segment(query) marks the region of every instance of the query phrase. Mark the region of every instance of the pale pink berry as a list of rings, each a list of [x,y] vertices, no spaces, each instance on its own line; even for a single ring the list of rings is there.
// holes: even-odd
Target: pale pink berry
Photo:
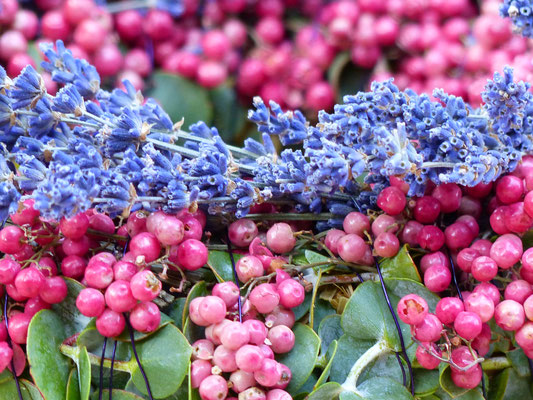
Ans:
[[[229,380],[232,384],[232,390],[237,393],[240,393],[253,386],[256,382],[253,373],[240,370],[238,370],[233,372],[230,376]]]
[[[199,359],[202,360],[210,360],[213,358],[214,348],[214,344],[210,340],[204,339],[199,339],[191,345],[192,347],[192,359],[195,360]]]
[[[250,294],[249,299],[252,304],[257,310],[259,312],[264,314],[272,312],[277,305],[279,304],[280,300],[280,296],[276,288],[273,284],[264,283],[257,286],[252,290]]]
[[[275,386],[281,377],[281,372],[278,366],[278,362],[272,359],[264,358],[260,366],[254,373],[254,377],[259,384],[266,387],[271,387]]]
[[[474,312],[480,316],[482,322],[487,322],[493,317],[494,313],[494,304],[490,298],[484,294],[478,292],[476,293],[472,293],[464,302],[466,311]]]
[[[272,327],[269,331],[268,336],[267,336],[271,343],[271,347],[274,352],[278,354],[289,352],[294,347],[295,341],[295,336],[292,330],[288,327],[284,325],[277,325],[279,326]]]
[[[497,325],[503,329],[509,331],[515,331],[521,328],[525,321],[525,317],[524,308],[521,304],[513,300],[503,300],[495,309],[494,318]]]
[[[177,245],[183,241],[184,235],[184,226],[183,222],[176,217],[169,215],[164,215],[158,222],[154,230],[154,234],[161,244],[168,246]]]
[[[199,388],[199,392],[202,400],[219,400],[227,398],[228,388],[227,381],[222,377],[218,375],[211,375],[201,381]]]
[[[194,388],[198,388],[203,380],[210,376],[212,367],[211,363],[208,361],[200,359],[196,359],[191,364],[191,386]]]
[[[287,392],[285,390],[279,389],[272,389],[274,390],[270,390],[267,394],[266,400],[292,400],[292,396]]]
[[[146,333],[155,331],[158,327],[160,323],[161,319],[161,314],[159,309],[155,303],[147,301],[145,301],[136,305],[130,313],[129,319],[133,328],[138,331]]]
[[[531,286],[527,281],[523,280],[517,280],[509,283],[505,289],[504,294],[504,298],[507,300],[513,300],[521,304],[531,295],[533,294],[533,290]]]
[[[215,350],[213,356],[213,362],[215,366],[219,367],[222,372],[232,372],[237,370],[238,368],[235,357],[236,355],[236,351],[228,349],[221,345],[219,345]]]
[[[523,247],[521,239],[517,236],[513,234],[504,234],[497,239],[493,244],[490,251],[490,256],[498,265],[501,269],[508,269],[518,262],[522,256],[523,252]]]
[[[345,232],[341,230],[337,229],[332,229],[327,232],[324,242],[324,243],[329,250],[335,255],[338,255],[338,240],[345,235]]]
[[[343,228],[345,233],[350,234],[356,234],[363,237],[365,231],[370,232],[370,222],[369,217],[359,212],[350,212],[345,218],[343,222]]]
[[[264,270],[262,262],[257,257],[249,255],[251,256],[246,256],[239,259],[236,264],[236,270],[238,278],[242,282],[246,282],[251,279],[262,276],[264,274]]]
[[[366,250],[368,246],[361,237],[355,234],[348,234],[338,239],[337,248],[339,256],[345,261],[355,263],[362,259],[365,254]]]
[[[226,325],[220,336],[221,343],[227,348],[231,350],[237,350],[248,343],[250,340],[250,334],[247,326],[242,323],[236,321],[232,321],[232,322]],[[242,369],[244,368],[238,367]]]
[[[136,257],[143,256],[146,262],[150,262],[154,261],[158,258],[161,251],[161,246],[155,235],[149,232],[142,232],[133,237],[130,242],[130,250]]]
[[[220,322],[225,319],[227,309],[225,304],[223,300],[218,297],[214,296],[205,296],[199,304],[198,311],[203,320],[210,324],[216,324]]]
[[[284,325],[290,328],[292,328],[295,322],[295,316],[293,311],[285,308],[281,306],[278,306],[269,314],[265,316],[265,325],[269,328],[279,325]]]
[[[148,270],[144,270],[135,274],[131,279],[130,284],[131,292],[134,298],[141,301],[150,301],[154,299],[158,296],[160,292],[162,287],[162,283],[155,275],[152,271]]]
[[[427,314],[422,322],[414,326],[414,335],[416,339],[425,342],[433,342],[438,341],[441,335],[442,329],[442,322],[433,314]]]
[[[298,306],[303,303],[305,296],[305,289],[300,283],[293,279],[287,279],[282,282],[277,286],[277,290],[279,294],[279,301],[282,306],[289,308],[293,308]]]
[[[433,265],[425,271],[424,276],[424,284],[430,291],[435,292],[441,292],[447,289],[451,282],[452,276],[450,271],[448,267],[444,265]]]
[[[254,372],[260,369],[263,361],[264,357],[262,350],[257,346],[247,344],[239,348],[236,352],[235,358],[238,368],[244,371],[249,372]]]
[[[249,246],[253,239],[257,236],[258,232],[258,228],[254,221],[247,219],[242,219],[234,222],[229,226],[228,231],[229,238],[232,244],[238,247],[244,247]]]
[[[483,282],[475,287],[473,293],[478,293],[478,292],[483,294],[490,298],[493,302],[495,306],[500,303],[500,297],[501,297],[499,289],[494,285],[490,283],[486,282]]]
[[[290,226],[286,223],[275,223],[267,232],[267,244],[270,249],[276,253],[281,254],[289,252],[293,249],[296,242],[293,232]]]
[[[212,293],[213,295],[221,298],[225,302],[227,307],[230,308],[234,306],[237,302],[240,295],[239,289],[235,283],[231,281],[224,282],[218,283],[213,287]]]
[[[267,328],[263,322],[258,320],[250,319],[251,320],[243,321],[243,325],[247,327],[249,334],[250,339],[248,340],[252,344],[259,345],[263,344],[267,336],[268,332]]]

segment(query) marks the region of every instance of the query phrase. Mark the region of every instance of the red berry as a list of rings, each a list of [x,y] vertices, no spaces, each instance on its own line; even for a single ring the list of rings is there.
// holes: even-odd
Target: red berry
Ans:
[[[141,302],[134,307],[129,316],[130,322],[133,328],[138,331],[147,333],[148,332],[152,332],[156,330],[160,323],[161,318],[161,314],[159,309],[155,303],[149,302]]]
[[[162,288],[162,284],[160,280],[149,270],[144,270],[139,272],[132,277],[130,282],[130,286],[133,297],[138,300],[146,302],[155,299],[159,294]]]
[[[116,312],[110,309],[105,309],[101,315],[97,317],[96,322],[96,326],[98,331],[102,336],[109,337],[115,337],[121,334],[124,329],[125,325],[125,318],[122,313]]]
[[[109,285],[105,292],[105,298],[107,306],[112,310],[118,313],[126,312],[131,310],[137,303],[137,299],[134,298],[132,294],[129,282],[119,280],[115,281]]]
[[[406,198],[404,193],[398,188],[393,186],[389,186],[381,191],[378,196],[377,201],[377,206],[390,215],[397,215],[401,213],[404,209],[406,205]]]

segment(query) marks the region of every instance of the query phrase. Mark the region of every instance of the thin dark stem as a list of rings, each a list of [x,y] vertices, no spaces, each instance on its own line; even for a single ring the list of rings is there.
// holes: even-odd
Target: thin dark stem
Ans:
[[[16,372],[15,366],[14,355],[11,360],[11,364],[12,374],[14,378],[16,384],[18,396],[20,400],[24,400],[22,395],[19,381]],[[8,327],[7,306],[9,298],[6,290],[4,301],[4,320],[6,328],[6,331],[8,331]],[[7,342],[9,346],[13,349],[14,349],[9,334],[7,336]],[[2,223],[2,227],[5,223],[5,220],[3,225]]]
[[[130,323],[129,319],[125,314],[125,318],[129,333],[131,343],[133,352],[140,371],[142,376],[143,376],[148,394],[149,400],[153,400],[153,398],[150,387],[148,379],[144,370],[141,363],[136,350],[134,335],[134,331]]]
[[[399,336],[402,353],[403,356],[407,365],[410,377],[410,385],[411,393],[414,397],[415,392],[414,377],[411,363],[408,357],[404,340],[400,325],[397,317],[393,307],[390,301],[379,264],[377,259],[378,258],[374,257],[374,263],[379,276],[380,283],[390,312],[393,318]],[[352,196],[352,200],[355,206],[360,213],[362,211],[360,206],[356,199]]]
[[[450,251],[447,249],[447,254],[450,262],[452,274],[452,278],[456,289],[459,297],[461,301],[463,301],[463,297],[457,281],[457,279],[455,267]]]
[[[533,380],[533,360],[529,358],[528,357],[528,361],[530,372],[531,380]]]
[[[110,371],[109,390],[109,400],[112,400],[113,382],[113,374],[114,364],[117,346],[117,339],[116,341],[115,339],[112,353],[111,366]]]
[[[232,265],[233,274],[235,283],[236,284],[238,288],[240,294],[240,286],[239,281],[236,270],[236,266],[229,236],[229,232],[226,232],[226,238],[228,251]],[[239,322],[243,323],[242,322],[242,302],[241,297],[239,294],[238,300],[238,304]]]
[[[486,387],[485,382],[483,370],[483,368],[481,364],[479,364],[481,369],[482,375],[481,383],[482,385],[482,390],[483,398],[486,399],[487,399]]]
[[[100,362],[99,377],[99,395],[98,400],[102,400],[103,390],[103,366],[105,357],[105,353],[107,344],[107,337],[104,337],[104,341],[102,349],[102,353]]]
[[[355,273],[357,276],[360,282],[363,283],[364,281],[364,280],[360,274],[356,271],[355,272]]]
[[[404,366],[400,356],[399,352],[395,352],[396,358],[401,369],[402,373],[402,378],[403,386],[406,386],[406,374]]]

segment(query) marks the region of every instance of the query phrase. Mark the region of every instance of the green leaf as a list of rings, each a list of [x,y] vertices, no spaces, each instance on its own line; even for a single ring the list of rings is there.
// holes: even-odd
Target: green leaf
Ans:
[[[80,400],[79,375],[78,377],[78,374],[77,369],[72,369],[70,372],[67,383],[66,400]]]
[[[319,387],[324,383],[325,383],[328,378],[329,377],[334,358],[336,354],[338,346],[338,344],[336,340],[334,340],[331,344],[328,351],[329,361],[314,386],[314,390],[315,390]]]
[[[24,379],[19,379],[19,383],[21,387],[21,392],[23,393],[23,397],[25,397],[25,392],[27,392],[29,399],[34,400],[44,400],[43,396],[42,395],[38,389],[33,383],[29,381]]]
[[[168,307],[166,310],[168,315],[172,320],[173,322],[180,330],[183,329],[182,321],[182,317],[184,312],[185,304],[187,300],[186,297],[179,297],[174,300]]]
[[[156,72],[152,75],[153,85],[153,89],[148,92],[148,96],[153,97],[161,103],[162,107],[169,115],[171,119],[175,122],[179,121],[184,118],[185,127],[202,120],[209,125],[211,124],[213,115],[213,108],[207,90],[195,83],[178,75],[173,75],[161,72]]]
[[[292,392],[296,392],[306,381],[311,374],[316,363],[320,347],[320,338],[309,326],[298,323],[293,326],[293,331],[295,335],[295,344],[293,349],[288,353],[280,355],[277,360],[290,368],[292,372],[292,378],[290,384],[286,390]]]
[[[88,353],[86,347],[82,346],[84,347],[79,348],[77,365],[79,385],[80,389],[80,396],[81,400],[85,400],[89,399],[90,392],[91,386],[91,365]]]
[[[525,377],[530,375],[530,371],[528,358],[527,358],[522,349],[518,348],[507,352],[506,356],[509,360],[520,377]]]
[[[381,400],[385,399],[404,400],[412,400],[413,398],[407,389],[400,383],[392,379],[384,377],[377,377],[365,381],[358,385],[357,389],[361,397],[362,397],[366,400]]]
[[[134,340],[139,341],[143,340],[157,332],[160,329],[172,322],[173,322],[171,318],[166,314],[161,312],[161,318],[159,326],[154,331],[146,333],[135,330],[134,333]],[[129,330],[125,329],[116,339],[117,340],[130,343],[130,339]]]
[[[332,400],[336,398],[343,390],[340,384],[336,382],[329,382],[322,385],[313,391],[306,400]]]
[[[188,317],[189,313],[189,305],[192,300],[197,297],[206,296],[208,293],[205,282],[201,281],[195,284],[190,290],[185,303],[183,311],[182,320],[182,325],[185,329],[185,322]]]
[[[489,400],[505,400],[528,399],[533,398],[533,395],[529,379],[519,376],[517,372],[514,368],[506,368],[494,378],[489,381]]]
[[[363,382],[363,381],[377,377],[386,377],[394,380],[399,383],[401,383],[403,379],[403,375],[402,371],[395,354],[393,353],[388,353],[382,355],[368,364],[368,365],[364,370],[359,378],[358,382]]]
[[[66,395],[66,384],[69,376],[70,370],[68,358],[61,354],[59,347],[66,335],[65,335],[61,318],[53,310],[41,310],[32,319],[29,325],[28,331],[27,348],[27,355],[30,366],[30,372],[37,386],[46,399],[63,399]]]
[[[317,252],[309,250],[306,249],[304,253],[307,261],[310,264],[325,262],[329,261],[329,257],[326,256]],[[328,266],[326,265],[320,268],[325,268]]]
[[[415,388],[416,394],[421,395],[426,395],[434,393],[439,387],[439,370],[427,370],[423,368],[415,368],[414,371],[414,376]]]
[[[375,344],[375,340],[365,340],[357,339],[345,333],[338,341],[338,346],[330,374],[330,381],[340,382],[344,382],[354,364],[367,350]]]
[[[7,371],[9,375],[6,375],[5,378],[0,381],[0,399],[4,400],[18,400],[19,398],[17,389],[16,384],[11,372]],[[39,391],[33,384],[26,380],[19,380],[22,396],[24,400],[44,400],[42,396]]]
[[[295,320],[297,321],[299,320],[309,312],[311,304],[312,298],[312,293],[306,293],[304,300],[304,302],[298,306],[292,309],[295,315]]]
[[[441,400],[453,400],[451,399],[460,400],[487,400],[483,396],[482,392],[479,388],[470,390],[462,394],[458,395],[454,397],[451,396],[445,391],[440,387],[435,393],[436,397]],[[428,397],[424,397],[423,400],[429,399]]]
[[[135,394],[124,390],[114,389],[112,391],[112,396],[113,400],[144,400],[143,397],[139,396]],[[105,388],[102,392],[102,398],[104,399],[108,399],[109,397],[109,390]],[[99,394],[97,390],[91,397],[91,400],[98,400],[98,398]]]
[[[385,258],[380,265],[382,273],[385,278],[406,278],[417,282],[421,282],[421,278],[417,268],[408,251],[407,244],[400,249],[397,255],[391,258]]]
[[[81,331],[86,327],[91,320],[92,319],[81,314],[76,306],[76,299],[81,290],[85,288],[83,285],[74,279],[63,277],[68,287],[68,293],[66,298],[60,303],[52,305],[52,309],[61,320],[61,324],[64,326],[65,338],[72,336]]]
[[[229,253],[222,251],[209,251],[209,257],[208,262],[210,266],[212,266],[216,273],[215,275],[218,281],[234,281],[233,270],[231,259]],[[234,254],[235,263],[241,258],[244,256],[239,254]]]
[[[441,388],[453,398],[457,397],[464,394],[470,389],[460,388],[453,383],[451,376],[451,371],[450,366],[446,365],[443,367],[441,367],[439,380]]]
[[[174,325],[170,324],[164,327],[144,341],[137,343],[137,350],[141,363],[148,378],[154,398],[163,398],[171,395],[178,390],[188,371],[188,364],[192,353],[192,349],[183,335]],[[132,379],[134,384],[142,393],[147,394],[144,380],[137,363],[132,369]]]
[[[321,340],[321,354],[326,354],[329,346],[334,340],[338,340],[343,334],[341,323],[341,317],[337,314],[333,314],[335,315],[330,315],[324,318],[321,322],[318,329],[318,334]]]
[[[313,328],[316,332],[318,330],[321,322],[328,316],[337,315],[336,312],[331,305],[331,303],[325,300],[319,299],[315,299],[314,315]]]
[[[235,89],[231,86],[225,84],[209,91],[210,99],[214,107],[214,112],[213,125],[218,129],[221,136],[226,143],[234,142],[237,135],[243,128],[247,120],[247,112],[245,108],[243,108],[237,98]]]
[[[397,351],[401,350],[400,343],[397,330],[384,296],[380,282],[367,281],[359,285],[345,307],[342,317],[342,326],[345,332],[359,339],[374,340],[385,339],[389,347]],[[385,284],[394,311],[400,298],[409,293],[415,293],[427,300],[430,310],[434,310],[439,298],[432,293],[419,283],[408,279],[385,279]],[[399,320],[403,335],[407,345],[411,342],[410,327]]]

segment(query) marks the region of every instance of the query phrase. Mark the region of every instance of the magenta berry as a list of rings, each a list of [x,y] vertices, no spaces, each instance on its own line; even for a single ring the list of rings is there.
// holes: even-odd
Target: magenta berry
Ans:
[[[253,239],[257,236],[258,232],[258,228],[254,221],[247,219],[242,219],[234,222],[229,226],[228,231],[229,238],[232,243],[236,246],[240,247],[244,247],[249,246]]]
[[[155,235],[149,232],[142,232],[137,235],[131,239],[129,247],[130,247],[130,250],[136,257],[143,256],[146,262],[151,262],[157,259],[161,251],[161,246]]]
[[[500,294],[499,290],[496,286],[492,284],[487,282],[483,282],[475,287],[473,293],[481,293],[485,295],[492,300],[495,306],[500,303]]]
[[[336,229],[332,229],[327,232],[324,242],[326,246],[334,255],[338,255],[338,242],[341,237],[345,236],[345,232],[341,230]]]
[[[283,223],[275,223],[267,232],[267,244],[270,249],[276,253],[280,254],[289,252],[293,249],[296,242],[293,232],[289,224]]]
[[[203,243],[198,240],[194,239],[187,239],[180,244],[178,248],[178,262],[180,266],[184,269],[191,271],[197,270],[202,267],[207,263],[208,257],[208,252],[206,247]]]
[[[463,249],[458,253],[457,258],[457,266],[465,272],[471,272],[473,261],[482,255],[480,253],[477,249],[471,247]],[[494,263],[496,266],[495,262]]]
[[[250,294],[249,299],[252,304],[259,312],[264,314],[272,312],[277,305],[279,304],[280,300],[280,295],[276,288],[273,284],[264,283],[257,286],[252,290]]]
[[[454,328],[458,334],[462,337],[467,340],[471,340],[478,336],[481,332],[482,328],[482,323],[481,319],[477,313],[467,311],[463,311],[458,314],[454,322]]]
[[[122,313],[114,311],[110,309],[105,309],[96,320],[96,326],[98,331],[102,336],[109,337],[115,337],[121,334],[124,329],[125,325],[125,318]]]
[[[15,285],[20,295],[27,297],[33,297],[38,296],[45,279],[43,275],[37,268],[33,267],[29,267],[22,270],[18,273],[15,279]]]
[[[8,254],[14,254],[22,250],[23,246],[24,232],[21,228],[11,225],[3,228],[0,232],[0,252]]]
[[[436,308],[435,313],[441,322],[448,325],[453,323],[460,312],[464,311],[464,305],[462,301],[458,298],[454,297],[445,297],[438,301]]]
[[[198,388],[203,380],[210,376],[211,372],[212,366],[210,362],[205,360],[194,360],[191,364],[190,379],[191,377],[191,386],[194,388]]]
[[[9,345],[5,341],[1,341],[3,342],[0,342],[0,372],[4,372],[5,368],[9,366],[13,357],[13,351]]]
[[[104,312],[105,308],[105,298],[103,294],[98,290],[91,288],[86,288],[81,291],[78,295],[76,301],[76,305],[79,311],[84,315],[88,317],[98,317]]]
[[[234,282],[229,281],[225,282],[217,283],[213,288],[212,293],[213,295],[221,298],[225,303],[228,308],[234,306],[238,301],[240,295],[239,290],[237,286]]]
[[[61,219],[59,226],[61,233],[66,237],[72,240],[78,240],[82,238],[86,233],[89,226],[89,219],[85,213],[80,213],[70,218],[65,218]]]
[[[130,286],[131,292],[134,298],[141,301],[150,301],[156,298],[159,294],[162,288],[162,284],[160,280],[149,270],[144,270],[139,272],[132,277],[130,282]]]
[[[514,203],[518,201],[522,198],[524,191],[524,187],[523,180],[515,176],[510,175],[506,175],[499,179],[496,185],[496,195],[499,201],[500,201],[504,204],[510,204]]]
[[[524,301],[523,306],[525,314],[528,320],[533,320],[533,295],[531,295]]]
[[[431,352],[441,357],[441,352],[434,343],[429,342],[425,342],[417,347],[416,354],[416,358],[420,365],[424,368],[430,370],[434,369],[438,367],[440,363],[439,359],[433,356]]]
[[[211,375],[201,381],[199,388],[199,392],[202,400],[215,400],[226,399],[228,391],[228,386],[226,380],[222,377],[218,375]]]
[[[431,196],[435,198],[439,201],[441,208],[441,212],[446,213],[450,213],[455,211],[459,209],[461,203],[461,199],[462,195],[461,190],[457,184],[451,183],[445,183],[441,184],[434,189]]]
[[[13,283],[15,279],[21,268],[20,264],[10,258],[5,257],[0,260],[0,284],[8,284]]]
[[[68,288],[63,278],[58,276],[53,276],[45,279],[40,289],[39,295],[41,299],[45,301],[50,304],[54,304],[62,302],[66,297],[68,293]]]
[[[305,296],[305,289],[300,283],[293,279],[288,279],[281,282],[277,287],[278,291],[280,300],[280,304],[288,308],[293,308],[298,306],[303,303]]]
[[[523,349],[529,351],[533,351],[533,322],[527,321],[515,334],[515,339],[519,346]]]
[[[205,296],[199,304],[198,311],[203,320],[204,320],[210,324],[215,324],[221,322],[225,317],[227,308],[223,300],[218,297],[214,296]]]
[[[14,343],[21,344],[25,344],[27,339],[28,327],[32,317],[25,313],[17,313],[9,318],[8,328],[9,336]]]
[[[134,329],[141,332],[152,332],[156,330],[160,323],[161,319],[161,314],[159,309],[156,304],[151,302],[145,301],[136,305],[130,313],[129,318],[131,324]]]
[[[498,266],[494,260],[489,257],[481,256],[474,259],[471,265],[471,273],[475,279],[481,282],[488,282],[496,276],[498,272]]]
[[[295,336],[292,330],[288,327],[284,325],[277,325],[279,326],[272,327],[269,331],[268,336],[267,336],[271,343],[271,347],[274,352],[278,354],[289,352],[294,346],[295,340]]]
[[[44,309],[49,309],[51,308],[51,304],[46,302],[40,297],[34,297],[32,298],[27,300],[27,301],[24,307],[24,314],[25,314],[31,317],[41,310]]]
[[[445,241],[445,236],[441,229],[433,225],[427,225],[422,228],[418,234],[417,239],[419,244],[421,248],[429,250],[433,252],[438,250],[444,245]]]
[[[509,283],[505,289],[504,294],[504,298],[507,300],[513,300],[521,304],[523,304],[528,297],[533,294],[533,289],[529,283],[524,280],[517,280]]]
[[[108,286],[105,292],[105,298],[107,306],[112,310],[118,313],[126,312],[132,310],[137,303],[137,299],[134,298],[132,294],[129,282],[119,280],[115,281]]]
[[[190,215],[185,215],[180,218],[183,222],[184,226],[184,240],[192,239],[199,240],[201,239],[203,232],[203,228],[201,222],[196,218]]]
[[[370,222],[369,218],[365,215],[359,212],[351,212],[344,218],[343,225],[344,232],[351,234],[355,234],[359,236],[363,237],[365,231],[370,232]]]
[[[87,284],[87,286],[99,289],[104,289],[110,285],[113,281],[114,277],[113,269],[109,266],[102,262],[95,262],[89,266],[85,269],[84,278]]]
[[[264,357],[262,350],[257,346],[246,344],[248,345],[244,345],[237,350],[235,357],[237,365],[239,369],[248,372],[254,372],[260,369],[263,361]]]
[[[490,298],[482,293],[478,292],[476,293],[472,293],[464,302],[466,311],[474,312],[480,316],[482,322],[487,322],[491,319],[494,314],[494,304]]]
[[[398,303],[397,307],[397,311],[398,315],[403,322],[410,325],[416,325],[422,322],[426,316],[428,312],[428,305],[426,301],[421,297],[415,294],[410,294],[403,297]]]
[[[515,331],[521,328],[525,321],[525,317],[524,308],[521,304],[513,300],[504,300],[496,306],[494,316],[495,321],[498,326],[505,330],[510,331]]]
[[[508,269],[510,268],[519,261],[523,253],[523,249],[522,242],[519,237],[513,234],[505,234],[496,239],[496,240],[493,244],[490,251],[490,256],[498,265],[501,269]]]
[[[424,276],[424,285],[431,291],[436,293],[441,292],[445,290],[449,287],[452,278],[451,273],[448,267],[443,265],[433,265],[425,271]]]
[[[241,282],[246,282],[252,278],[259,277],[263,275],[264,271],[263,265],[257,257],[253,256],[245,256],[237,261],[236,265],[236,269],[238,277]]]
[[[131,281],[131,278],[138,272],[138,268],[132,263],[120,260],[113,265],[113,272],[114,280],[120,280]]]
[[[456,222],[448,226],[445,230],[445,240],[447,247],[453,250],[456,250],[467,247],[472,242],[473,236],[471,229],[464,223],[460,222]]]
[[[416,201],[413,211],[414,218],[420,223],[425,224],[429,224],[434,222],[438,217],[440,213],[440,202],[435,197],[429,196],[424,196],[416,200]]]
[[[211,323],[205,320],[201,316],[199,312],[199,307],[201,302],[203,301],[204,297],[195,297],[189,304],[189,316],[192,322],[200,326],[207,326]],[[207,336],[207,332],[206,330],[206,334]]]
[[[425,342],[434,342],[440,339],[442,328],[442,322],[433,314],[428,313],[420,323],[414,326],[414,337],[418,340]]]
[[[400,214],[404,209],[406,205],[406,198],[404,193],[398,188],[393,186],[389,186],[381,191],[378,196],[377,201],[377,206],[388,214],[392,216]]]

